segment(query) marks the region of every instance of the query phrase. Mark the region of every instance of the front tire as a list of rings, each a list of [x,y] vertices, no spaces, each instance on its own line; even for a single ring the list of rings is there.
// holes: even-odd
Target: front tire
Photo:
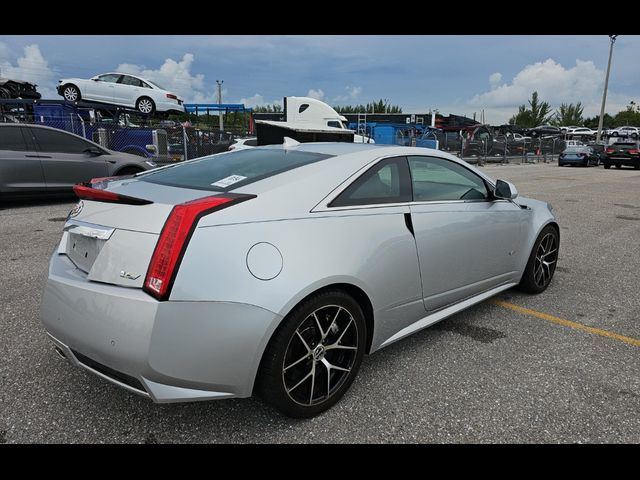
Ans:
[[[609,169],[611,168],[611,164],[609,163],[605,163],[607,162],[603,163],[604,169]]]
[[[145,97],[140,97],[136,102],[136,110],[143,114],[148,115],[154,113],[155,109],[155,105],[152,99]]]
[[[342,291],[332,290],[313,295],[297,306],[285,318],[272,337],[264,353],[257,380],[257,390],[264,400],[286,415],[296,418],[310,418],[331,408],[346,392],[357,375],[364,354],[366,339],[366,326],[362,309],[354,299]]]
[[[81,95],[79,89],[74,85],[70,84],[63,87],[62,94],[65,100],[72,102],[81,101]]]
[[[535,242],[518,288],[527,293],[537,294],[543,292],[547,288],[553,277],[557,264],[559,245],[559,236],[555,227],[548,225],[542,231]]]

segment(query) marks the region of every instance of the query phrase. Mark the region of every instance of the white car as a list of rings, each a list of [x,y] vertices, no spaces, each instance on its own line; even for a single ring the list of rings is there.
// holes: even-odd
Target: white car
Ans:
[[[576,127],[578,128],[568,129],[566,133],[566,134],[572,136],[570,135],[577,136],[592,135],[596,135],[597,131],[584,127]]]
[[[110,104],[133,108],[144,114],[151,114],[155,112],[184,112],[183,99],[153,82],[133,75],[118,73],[108,73],[95,76],[90,79],[71,78],[59,80],[57,91],[67,101],[76,101],[83,100]]]
[[[607,131],[607,135],[616,137],[620,136],[628,136],[634,138],[638,138],[640,131],[639,127],[629,126],[621,126],[614,129]]]

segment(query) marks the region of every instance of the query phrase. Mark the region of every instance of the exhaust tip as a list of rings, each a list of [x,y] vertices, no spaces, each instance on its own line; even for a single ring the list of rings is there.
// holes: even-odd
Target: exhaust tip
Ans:
[[[66,355],[63,350],[58,347],[59,346],[54,346],[54,349],[57,354],[62,358],[66,360],[67,359]]]

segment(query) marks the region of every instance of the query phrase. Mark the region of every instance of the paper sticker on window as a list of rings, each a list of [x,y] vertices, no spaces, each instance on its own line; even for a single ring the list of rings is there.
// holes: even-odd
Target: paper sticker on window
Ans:
[[[226,188],[230,186],[247,178],[248,177],[237,175],[232,175],[213,183],[210,185],[218,187],[222,188]]]

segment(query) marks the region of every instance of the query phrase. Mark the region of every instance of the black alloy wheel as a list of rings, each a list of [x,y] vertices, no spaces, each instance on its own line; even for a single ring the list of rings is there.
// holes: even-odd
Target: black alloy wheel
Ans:
[[[537,294],[543,292],[548,286],[552,279],[557,265],[559,246],[559,236],[557,231],[554,226],[548,225],[543,229],[535,243],[531,253],[520,283],[519,288],[524,292]]]
[[[329,409],[342,397],[353,381],[358,371],[364,354],[366,338],[366,326],[361,308],[350,296],[341,291],[329,291],[312,296],[294,309],[283,321],[274,334],[263,356],[257,383],[258,391],[266,401],[285,414],[295,418],[309,418]]]

